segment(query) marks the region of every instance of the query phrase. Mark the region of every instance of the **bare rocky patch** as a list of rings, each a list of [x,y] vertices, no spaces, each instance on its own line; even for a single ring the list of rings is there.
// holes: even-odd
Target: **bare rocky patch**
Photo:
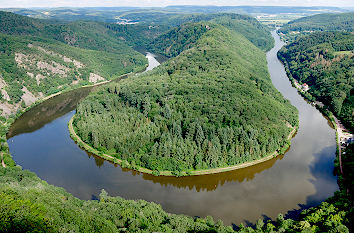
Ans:
[[[44,48],[39,46],[35,46],[31,44],[28,44],[28,47],[33,48],[35,48],[44,53],[48,55],[54,56],[62,58],[64,62],[69,63],[73,63],[76,68],[83,68],[84,66],[84,64],[79,61],[76,60],[65,56],[61,54],[45,49]]]
[[[22,99],[25,103],[27,107],[28,106],[35,102],[38,98],[39,97],[37,97],[25,87],[24,86],[21,90],[23,91]]]
[[[105,80],[103,77],[93,73],[90,73],[89,80],[89,82],[96,83],[99,81],[101,81]]]
[[[10,98],[6,90],[5,89],[5,88],[7,85],[5,81],[3,80],[1,74],[0,77],[0,87],[2,98],[8,101],[10,101]]]

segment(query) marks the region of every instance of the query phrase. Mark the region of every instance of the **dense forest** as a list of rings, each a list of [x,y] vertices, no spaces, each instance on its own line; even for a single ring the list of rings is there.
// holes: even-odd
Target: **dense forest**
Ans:
[[[118,84],[109,85],[88,97],[79,104],[74,120],[76,131],[83,141],[102,151],[106,152],[126,161],[123,165],[133,167],[143,167],[153,170],[157,174],[161,171],[173,171],[176,176],[182,171],[187,171],[230,166],[261,158],[273,153],[289,143],[289,134],[297,124],[297,111],[272,85],[267,71],[265,54],[244,37],[220,25],[197,23],[180,26],[189,28],[177,29],[172,32],[183,32],[179,38],[184,38],[184,32],[208,30],[200,38],[195,41],[193,46],[151,72],[124,80]]]
[[[193,42],[206,31],[201,28],[201,31],[182,31],[190,29],[190,27],[177,27],[188,23],[205,22],[213,22],[224,26],[243,35],[258,47],[264,50],[268,50],[273,47],[274,42],[272,37],[269,36],[269,32],[267,28],[252,17],[233,13],[203,14],[157,14],[152,14],[151,17],[149,13],[142,14],[136,14],[141,17],[134,18],[132,12],[129,16],[139,21],[143,19],[142,23],[125,25],[117,24],[106,24],[107,28],[115,32],[117,37],[136,47],[144,47],[152,52],[163,54],[169,57],[177,55],[185,49],[188,48],[184,46],[192,47]],[[156,22],[145,22],[147,18],[154,18]],[[166,51],[171,44],[174,47]],[[185,38],[177,38],[177,36],[183,37]],[[189,45],[189,41],[192,43]]]
[[[349,13],[341,13],[335,14],[331,13],[321,14],[317,14],[312,16],[300,18],[292,21],[282,27],[279,31],[283,33],[288,33],[292,31],[297,31],[301,32],[306,31],[354,31],[354,11]]]
[[[185,50],[193,47],[194,43],[205,33],[209,30],[213,23],[224,26],[233,31],[240,33],[255,45],[263,50],[268,50],[272,48],[274,43],[273,38],[270,37],[268,29],[266,28],[256,20],[248,16],[226,13],[219,14],[195,15],[178,19],[170,19],[170,24],[172,25],[184,22],[188,22],[165,33],[154,39],[147,47],[151,51],[162,54],[168,57],[175,57]],[[199,28],[196,26],[191,26],[189,25],[200,21],[204,22]]]
[[[282,37],[288,40],[292,41],[297,38],[305,34],[309,34],[313,32],[320,31],[339,31],[350,32],[354,30],[354,12],[350,12],[348,13],[335,13],[337,14],[332,13],[318,14],[312,16],[300,18],[289,22],[279,29],[279,31],[282,35]]]
[[[289,76],[295,79],[301,83],[307,83],[310,88],[308,92],[315,99],[322,102],[343,121],[343,122],[352,132],[354,129],[354,121],[353,117],[354,99],[353,95],[354,81],[353,77],[354,71],[354,36],[352,33],[334,32],[319,32],[299,38],[294,42],[286,46],[279,52],[279,56],[287,66],[289,72]]]
[[[120,85],[109,85],[91,96],[80,106],[82,111],[92,109],[90,121],[102,117],[104,123],[119,122],[122,129],[134,128],[134,133],[150,132],[157,126],[166,126],[161,131],[170,141],[196,143],[203,138],[207,145],[206,154],[213,155],[221,146],[221,151],[237,148],[249,155],[247,144],[241,145],[247,141],[253,145],[262,145],[267,136],[279,139],[290,131],[283,120],[295,125],[297,120],[294,109],[287,103],[273,87],[266,72],[264,54],[243,37],[211,23],[207,23],[210,28],[191,47],[156,70],[134,78],[135,84],[127,80]],[[349,232],[348,227],[353,221],[352,197],[348,198],[348,192],[353,195],[352,172],[353,145],[348,147],[342,159],[346,179],[339,175],[340,192],[319,206],[303,211],[298,220],[286,219],[280,214],[276,220],[258,220],[254,227],[234,226],[224,226],[221,221],[214,222],[211,217],[201,218],[165,213],[159,205],[140,200],[136,201],[126,200],[119,197],[110,197],[104,190],[97,200],[84,201],[76,198],[62,189],[48,184],[33,173],[17,167],[11,157],[6,140],[7,127],[14,121],[11,117],[6,123],[0,125],[0,152],[7,167],[0,167],[0,232],[197,232]],[[20,50],[42,56],[70,69],[74,72],[84,72],[75,66],[74,59],[97,71],[101,70],[103,75],[110,75],[110,69],[100,68],[92,57],[99,59],[115,59],[120,47],[116,45],[106,46],[100,43],[100,33],[96,33],[94,28],[86,26],[96,24],[86,23],[72,23],[79,27],[65,35],[66,25],[62,31],[55,29],[51,36],[43,36],[41,27],[42,21],[34,21],[33,25],[25,20],[31,20],[25,17],[15,23],[16,33],[9,33],[16,35],[26,35],[26,39],[1,34],[1,61],[11,65],[6,66],[7,78],[22,78],[15,75],[25,72],[14,69],[15,64],[10,62],[13,57],[9,51]],[[141,43],[141,37],[133,42],[134,35],[144,35],[150,27],[143,26],[139,28],[122,25],[117,25],[128,44],[135,45]],[[77,32],[82,25],[86,25],[83,32],[93,33],[93,40],[85,40],[91,36],[80,36],[80,42],[75,41]],[[166,29],[162,27],[146,36],[153,39]],[[66,9],[55,9],[63,12],[62,17],[71,20],[75,15],[65,16]],[[67,55],[72,61],[63,63],[63,54]],[[162,152],[176,150],[169,147],[169,142]],[[270,125],[258,125],[259,118]],[[276,147],[276,141],[270,140],[270,147]],[[129,27],[130,35],[126,35],[124,29]],[[110,117],[107,112],[110,107],[113,113]],[[211,78],[206,73],[210,71],[214,72]],[[114,52],[110,56],[100,52]],[[36,40],[30,35],[35,31]],[[83,50],[90,47],[97,51]],[[120,113],[111,107],[119,107]],[[215,9],[202,8],[207,12]],[[204,23],[190,25],[198,27]],[[185,104],[193,103],[194,108]],[[142,94],[146,88],[148,95]],[[181,95],[186,95],[187,99],[182,99]],[[146,152],[142,147],[141,155]],[[97,16],[88,16],[93,20]],[[137,125],[131,124],[134,119]],[[136,138],[141,141],[146,138]],[[5,31],[7,26],[0,29]],[[196,120],[194,125],[190,121]],[[17,20],[8,20],[13,23]],[[10,90],[6,89],[14,97]]]
[[[65,43],[69,45],[86,49],[96,50],[110,52],[120,54],[138,54],[132,48],[125,43],[125,41],[116,36],[115,32],[109,29],[105,23],[86,21],[78,21],[66,23],[38,19],[22,16],[7,12],[0,12],[0,32],[9,35],[18,35],[22,36],[24,35],[43,38],[53,39]]]

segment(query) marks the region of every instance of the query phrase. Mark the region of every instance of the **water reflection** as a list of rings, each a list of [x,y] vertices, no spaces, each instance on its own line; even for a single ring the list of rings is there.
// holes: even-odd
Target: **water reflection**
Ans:
[[[82,199],[88,199],[97,198],[102,188],[111,195],[131,199],[142,199],[159,203],[168,212],[186,214],[192,216],[203,216],[210,215],[217,219],[221,219],[227,224],[245,222],[254,222],[263,216],[275,218],[279,212],[285,214],[291,210],[295,210],[315,204],[329,196],[337,189],[336,178],[332,173],[333,163],[335,156],[335,133],[321,113],[303,99],[291,85],[286,76],[285,70],[275,55],[282,45],[277,35],[273,33],[276,41],[276,46],[267,55],[269,71],[274,85],[299,111],[299,129],[296,135],[292,140],[292,146],[286,154],[258,165],[234,171],[213,175],[176,178],[172,177],[156,177],[125,169],[89,154],[79,148],[70,137],[67,127],[67,123],[74,113],[75,101],[81,98],[79,93],[69,97],[52,101],[38,106],[16,121],[10,132],[8,141],[11,152],[16,162],[24,168],[33,171],[41,178],[52,184],[62,187],[74,195]]]
[[[93,87],[85,87],[87,88],[82,88],[68,92],[62,94],[49,99],[38,105],[26,112],[17,120],[12,125],[8,133],[7,138],[10,138],[20,134],[33,132],[41,128],[45,125],[62,116],[75,109],[78,103],[90,93]]]
[[[190,190],[196,190],[197,192],[204,191],[212,191],[223,185],[227,182],[238,182],[249,181],[253,179],[257,173],[261,173],[263,171],[272,167],[277,160],[281,160],[284,156],[283,154],[272,159],[260,164],[255,165],[249,168],[245,168],[237,170],[215,174],[204,175],[200,176],[175,177],[155,176],[148,174],[143,173],[133,170],[125,168],[121,168],[123,172],[127,172],[134,176],[142,176],[144,180],[148,180],[154,183],[159,184],[164,187],[171,185],[178,188],[184,188]],[[87,152],[89,158],[93,157],[97,166],[101,167],[105,161],[106,162],[118,167],[119,165],[113,163],[105,160],[91,153]]]

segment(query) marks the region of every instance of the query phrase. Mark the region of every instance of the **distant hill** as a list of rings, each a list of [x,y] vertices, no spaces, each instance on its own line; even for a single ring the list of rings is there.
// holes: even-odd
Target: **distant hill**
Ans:
[[[317,31],[344,31],[349,32],[354,30],[354,12],[347,13],[336,13],[338,14],[333,13],[319,14],[311,16],[301,18],[291,21],[278,30],[279,32],[286,35],[287,38],[293,39],[300,35],[307,34]]]
[[[258,47],[264,50],[268,50],[272,48],[274,43],[273,38],[272,38],[268,29],[262,25],[254,18],[244,15],[225,13],[221,13],[219,14],[208,14],[194,15],[178,19],[182,22],[188,22],[190,23],[185,23],[172,29],[168,32],[161,35],[151,42],[148,46],[149,50],[163,54],[169,57],[173,57],[178,55],[184,50],[192,47],[193,45],[202,35],[215,26],[215,24],[222,25],[231,30],[241,34]],[[195,23],[197,22],[203,22],[201,23]]]
[[[0,12],[0,32],[5,34],[14,35],[26,35],[53,39],[67,44],[73,46],[88,49],[99,50],[117,53],[135,52],[126,43],[116,36],[115,32],[106,27],[106,23],[94,22],[89,22],[79,21],[68,23],[62,23],[55,21],[43,20],[22,16],[7,12]]]
[[[250,14],[275,14],[286,13],[310,15],[317,13],[333,13],[348,12],[348,10],[337,7],[299,7],[277,6],[205,6],[177,5],[172,6],[148,8],[130,7],[93,7],[71,8],[45,8],[37,9],[33,8],[29,9],[20,8],[6,9],[1,9],[3,10],[30,17],[45,19],[53,19],[63,21],[68,21],[87,20],[114,23],[120,20],[116,18],[122,16],[126,19],[137,21],[141,23],[151,23],[160,24],[172,17],[173,17],[183,14],[194,14],[227,13]]]

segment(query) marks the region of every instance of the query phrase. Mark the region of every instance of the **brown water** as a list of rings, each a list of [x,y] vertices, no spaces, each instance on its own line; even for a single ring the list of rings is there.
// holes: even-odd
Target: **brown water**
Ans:
[[[227,224],[245,222],[255,222],[258,218],[269,217],[274,218],[279,213],[291,213],[301,208],[317,204],[333,194],[338,188],[336,181],[336,177],[332,174],[336,148],[335,141],[335,133],[321,113],[303,99],[289,83],[282,65],[277,59],[276,54],[283,44],[277,35],[273,32],[276,42],[275,46],[267,55],[268,64],[272,80],[277,89],[298,108],[300,124],[297,134],[292,140],[292,146],[285,155],[251,167],[230,172],[211,175],[175,178],[171,177],[156,177],[121,168],[108,162],[89,154],[82,150],[71,140],[67,127],[67,123],[74,113],[75,106],[79,100],[88,94],[89,89],[81,89],[55,97],[32,109],[15,122],[9,132],[8,139],[10,150],[16,162],[24,168],[33,171],[41,178],[54,185],[62,187],[77,197],[84,199],[96,199],[101,189],[105,189],[111,196],[119,196],[129,199],[141,199],[160,203],[165,210],[172,213],[181,213],[193,216],[203,216],[210,215],[217,219],[221,219]]]

